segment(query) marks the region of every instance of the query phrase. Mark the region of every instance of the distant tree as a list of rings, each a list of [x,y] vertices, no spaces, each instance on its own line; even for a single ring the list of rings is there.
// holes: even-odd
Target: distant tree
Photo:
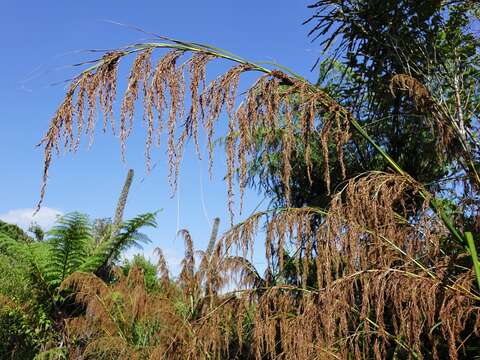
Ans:
[[[479,40],[472,27],[472,18],[479,7],[475,1],[388,1],[366,0],[337,1],[321,0],[311,6],[316,12],[307,22],[314,25],[310,35],[321,41],[322,49],[333,57],[318,59],[319,78],[316,85],[325,91],[351,112],[368,131],[369,136],[385,150],[405,172],[424,184],[432,193],[443,193],[453,185],[448,179],[459,180],[465,175],[473,177],[473,184],[480,183],[474,164],[478,162],[478,117],[475,110],[480,106]],[[328,172],[332,189],[340,188],[344,180],[372,170],[384,171],[391,166],[366,139],[357,133],[352,133],[345,150],[344,175],[335,153],[335,137],[329,139],[329,151],[325,149],[320,138],[310,137],[311,158],[315,166],[309,167],[306,161],[300,122],[302,114],[298,112],[294,118],[296,127],[294,151],[291,162],[290,202],[295,206],[311,205],[326,208],[331,198],[324,180]],[[251,162],[249,183],[271,196],[276,206],[286,206],[286,188],[283,181],[282,133],[278,132],[276,137],[272,137],[267,127],[257,132],[256,155]],[[416,78],[417,91],[425,90],[443,117],[439,126],[430,107],[416,103],[413,89],[408,89],[406,84],[398,83],[403,80]],[[323,154],[326,150],[330,153],[330,161],[325,163]],[[451,129],[446,131],[449,122]]]
[[[45,236],[45,232],[42,228],[41,226],[34,222],[30,225],[30,226],[28,230],[29,232],[33,233],[36,241],[43,241]]]
[[[152,263],[142,255],[136,253],[131,260],[127,259],[121,265],[121,269],[124,275],[127,277],[131,269],[135,267],[143,271],[145,284],[145,287],[148,292],[154,292],[160,290],[160,284],[158,280],[158,270],[156,265]]]

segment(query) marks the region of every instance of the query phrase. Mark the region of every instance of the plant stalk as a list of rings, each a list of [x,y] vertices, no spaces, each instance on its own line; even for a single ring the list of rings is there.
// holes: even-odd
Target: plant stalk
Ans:
[[[470,232],[465,232],[466,242],[467,240],[468,247],[472,260],[477,282],[478,287],[480,290],[480,263],[477,252],[474,239],[472,233]]]

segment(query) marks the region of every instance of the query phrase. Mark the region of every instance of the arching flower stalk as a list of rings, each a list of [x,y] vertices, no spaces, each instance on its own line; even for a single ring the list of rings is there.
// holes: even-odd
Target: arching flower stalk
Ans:
[[[192,136],[199,152],[199,133],[201,128],[207,137],[208,151],[211,166],[216,123],[224,110],[228,117],[226,140],[228,196],[231,216],[234,212],[234,170],[239,167],[240,198],[242,198],[246,182],[248,157],[254,153],[254,135],[258,129],[279,129],[283,132],[282,143],[284,162],[283,181],[287,189],[288,199],[290,176],[289,160],[295,151],[293,117],[295,112],[300,112],[300,130],[305,139],[306,161],[311,169],[309,137],[316,132],[322,139],[323,155],[327,164],[329,155],[327,138],[335,139],[339,160],[343,163],[343,147],[349,139],[349,113],[326,93],[310,84],[300,77],[277,70],[271,70],[220,50],[201,45],[175,41],[166,43],[152,43],[137,45],[105,54],[95,65],[87,69],[73,80],[63,102],[52,119],[49,129],[41,142],[45,152],[43,181],[40,204],[44,197],[48,174],[54,151],[77,151],[83,133],[89,135],[92,141],[96,126],[95,115],[97,111],[104,113],[103,130],[107,130],[108,123],[113,134],[117,134],[120,139],[122,157],[124,157],[125,143],[135,125],[134,115],[138,99],[143,100],[143,119],[147,130],[145,144],[147,170],[150,170],[152,144],[159,145],[163,133],[167,139],[170,184],[175,191],[179,167],[187,138]],[[136,55],[131,69],[127,87],[121,101],[120,117],[117,123],[114,119],[113,103],[117,95],[117,73],[120,60],[128,55]],[[225,59],[233,61],[236,65],[206,85],[206,65],[215,59]],[[244,99],[236,106],[236,97],[241,75],[247,72],[258,72],[263,74],[247,91]],[[170,50],[153,65],[152,60],[153,51],[159,49]],[[184,111],[187,89],[189,94],[190,110]],[[326,165],[324,178],[326,183],[330,183],[328,165]],[[190,58],[182,61],[190,53]],[[182,120],[186,112],[186,119]]]

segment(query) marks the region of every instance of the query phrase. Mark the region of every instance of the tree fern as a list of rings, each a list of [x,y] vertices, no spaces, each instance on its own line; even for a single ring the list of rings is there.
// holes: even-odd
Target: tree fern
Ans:
[[[117,260],[122,251],[134,245],[138,246],[142,243],[146,243],[150,241],[147,236],[139,232],[140,228],[148,226],[151,227],[156,227],[156,213],[145,213],[127,221],[122,225],[118,234],[117,235],[103,241],[95,248],[93,252],[77,270],[84,272],[96,272],[106,265],[108,263]]]
[[[48,233],[49,237],[48,242],[50,247],[48,264],[46,269],[48,278],[52,284],[58,285],[69,275],[78,269],[87,257],[87,250],[93,241],[92,234],[92,228],[87,216],[77,212],[73,212],[60,218],[57,225]]]
[[[47,234],[47,239],[43,242],[26,242],[21,239],[14,238],[0,230],[0,254],[12,259],[26,269],[25,275],[36,286],[49,292],[53,292],[66,277],[76,271],[97,272],[103,269],[109,271],[110,265],[119,258],[121,252],[132,246],[139,246],[150,241],[148,237],[139,231],[143,227],[147,226],[156,227],[156,213],[146,213],[127,221],[121,225],[118,234],[114,236],[111,232],[106,233],[101,242],[96,242],[94,238],[94,229],[87,215],[74,212],[61,217],[56,225]]]

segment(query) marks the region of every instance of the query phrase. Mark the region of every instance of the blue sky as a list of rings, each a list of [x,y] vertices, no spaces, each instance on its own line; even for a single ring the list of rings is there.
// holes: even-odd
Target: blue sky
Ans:
[[[68,66],[88,57],[79,50],[113,48],[144,39],[144,35],[125,27],[114,25],[106,20],[132,24],[145,30],[176,38],[212,44],[256,61],[275,61],[292,68],[302,75],[314,81],[317,74],[309,71],[319,53],[318,45],[307,38],[309,27],[300,25],[312,13],[307,7],[308,1],[265,0],[261,1],[222,1],[218,0],[198,1],[134,1],[119,0],[112,2],[91,0],[62,2],[47,0],[39,2],[4,1],[0,13],[0,37],[2,42],[0,99],[0,151],[2,158],[0,165],[0,217],[23,225],[29,220],[26,209],[33,208],[38,200],[42,166],[42,150],[36,147],[65,91],[65,85],[51,85],[68,78],[78,70]],[[128,168],[135,168],[136,174],[126,211],[126,217],[162,208],[158,218],[159,228],[148,232],[153,244],[144,250],[148,255],[152,247],[159,246],[165,250],[173,267],[181,256],[183,240],[174,238],[177,227],[190,229],[197,246],[204,247],[209,235],[211,219],[216,216],[222,217],[223,230],[229,222],[226,205],[226,188],[222,180],[224,167],[220,150],[214,169],[214,180],[208,178],[206,162],[199,162],[190,146],[185,157],[180,180],[180,190],[176,198],[171,198],[167,180],[166,158],[162,156],[153,172],[145,178],[142,135],[132,140],[127,149],[127,164],[120,161],[118,140],[110,135],[99,135],[90,150],[85,146],[75,155],[68,154],[56,160],[52,168],[43,212],[37,221],[47,225],[57,212],[82,211],[94,217],[112,216],[118,195]],[[248,193],[247,209],[253,209],[261,199],[256,193]]]

